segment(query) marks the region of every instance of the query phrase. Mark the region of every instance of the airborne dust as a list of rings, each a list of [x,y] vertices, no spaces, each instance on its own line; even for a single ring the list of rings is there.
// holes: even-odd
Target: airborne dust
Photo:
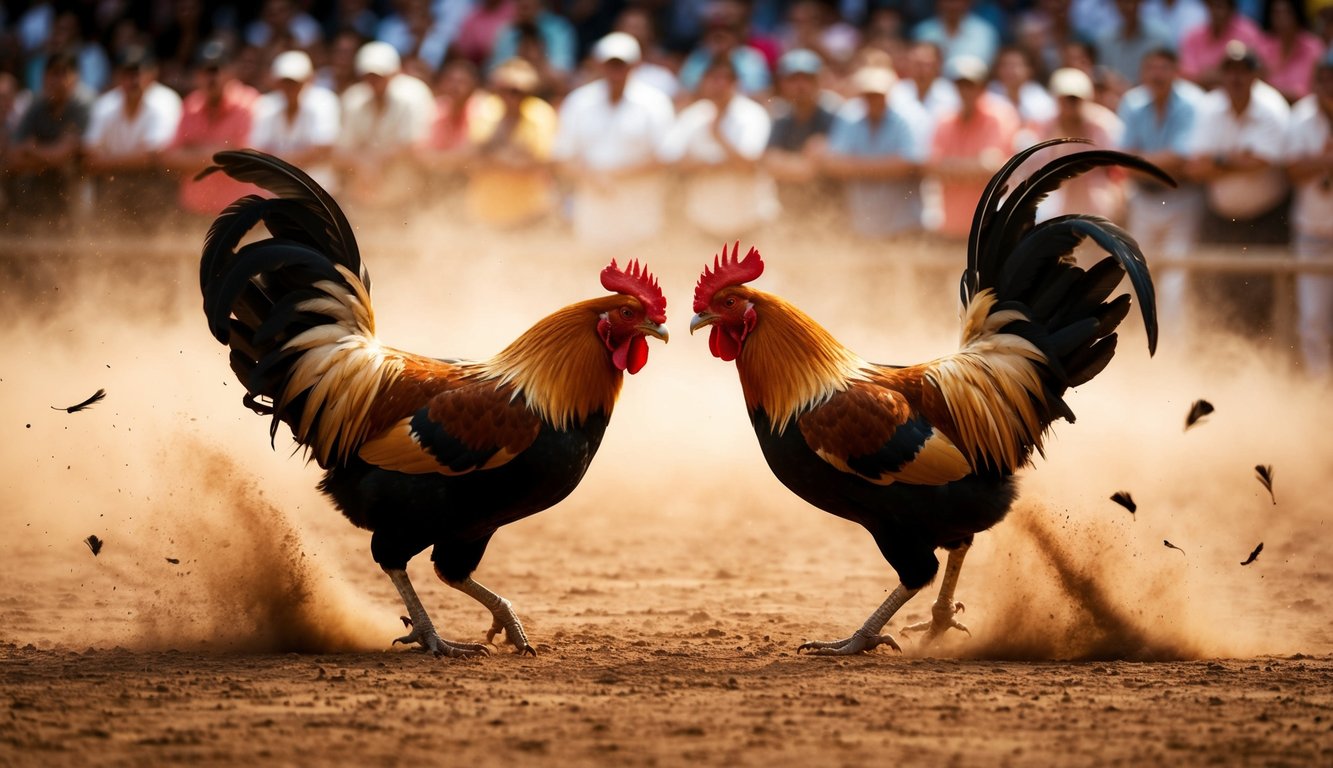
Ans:
[[[40,646],[326,652],[385,648],[401,630],[397,595],[369,556],[367,532],[356,530],[313,489],[319,477],[282,430],[270,449],[267,420],[246,410],[222,348],[206,332],[195,275],[202,231],[54,255],[31,251],[5,256],[0,337],[0,561],[0,640]],[[1067,398],[1079,422],[1057,424],[1045,458],[1023,473],[1021,498],[1008,520],[976,539],[957,590],[971,637],[956,632],[928,652],[944,656],[1008,659],[1172,659],[1333,650],[1328,513],[1333,491],[1333,408],[1326,389],[1301,379],[1281,352],[1229,337],[1164,335],[1156,358],[1148,358],[1140,324],[1130,319],[1110,369]],[[654,616],[730,611],[790,644],[849,634],[894,585],[894,576],[862,530],[803,505],[769,475],[745,418],[734,369],[708,356],[706,341],[686,333],[693,281],[719,244],[675,233],[643,252],[614,255],[647,259],[667,293],[671,345],[652,344],[648,367],[628,380],[602,449],[582,486],[563,505],[499,532],[476,577],[512,599],[536,641],[586,620],[609,627]],[[581,251],[554,229],[500,237],[423,215],[358,231],[371,274],[380,337],[393,346],[442,357],[485,358],[554,308],[601,293],[596,276],[609,257]],[[901,267],[911,247],[875,249],[789,228],[754,238],[769,267],[759,286],[790,298],[869,360],[910,364],[952,351],[957,339],[956,277],[965,257],[960,245],[944,271]],[[456,637],[472,637],[486,625],[481,609],[437,582],[422,556],[410,571],[436,623]],[[891,632],[927,616],[934,587],[919,594],[890,625]],[[1218,410],[1188,432],[1182,429],[1190,404],[1203,397]],[[1253,475],[1255,464],[1274,465],[1277,506]],[[104,386],[108,398],[79,414],[49,409],[78,402]],[[1131,491],[1139,510],[1134,516],[1108,498],[1117,490]],[[589,599],[624,611],[575,612]],[[92,533],[106,542],[95,558],[82,541]],[[1261,540],[1266,546],[1254,564],[1239,564]]]

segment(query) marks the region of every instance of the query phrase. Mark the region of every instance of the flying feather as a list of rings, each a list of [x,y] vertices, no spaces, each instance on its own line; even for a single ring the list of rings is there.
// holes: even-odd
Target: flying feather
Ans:
[[[99,388],[94,394],[85,400],[72,406],[64,407],[50,406],[54,410],[63,410],[69,413],[74,413],[85,409],[92,406],[106,397],[106,390]]]
[[[1168,540],[1162,540],[1165,547],[1179,551],[1185,556],[1185,551],[1181,548],[1173,544]]]
[[[90,549],[93,555],[97,556],[100,552],[105,542],[95,535],[90,535],[83,541]]]
[[[1263,544],[1261,541],[1250,554],[1246,560],[1239,564],[1243,566],[1248,565],[1254,562],[1263,549]]]
[[[1113,501],[1128,510],[1132,515],[1136,512],[1137,506],[1129,492],[1125,491],[1117,491],[1109,498]]]
[[[1206,416],[1214,412],[1214,406],[1206,400],[1200,399],[1194,402],[1189,411],[1185,425],[1185,430],[1189,429]]]
[[[1275,495],[1273,489],[1273,483],[1274,471],[1272,465],[1256,465],[1255,469],[1257,476],[1261,483],[1269,493],[1273,504],[1276,504]]]

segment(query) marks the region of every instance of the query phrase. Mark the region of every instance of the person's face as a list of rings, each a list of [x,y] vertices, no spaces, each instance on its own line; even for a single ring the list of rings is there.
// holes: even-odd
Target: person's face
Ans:
[[[716,101],[724,101],[730,98],[733,93],[735,84],[735,77],[727,67],[713,67],[708,70],[701,79],[699,86],[699,97]]]
[[[141,95],[152,79],[151,72],[142,67],[123,67],[116,72],[117,83],[128,96],[135,97]]]
[[[781,87],[784,95],[789,101],[797,103],[808,103],[814,100],[818,92],[818,85],[815,75],[797,72],[786,75],[781,82]]]
[[[887,110],[887,95],[880,93],[862,93],[861,97],[865,105],[868,116],[875,120],[881,119],[885,114]]]
[[[473,92],[476,87],[476,81],[469,71],[460,66],[453,66],[445,69],[441,74],[438,87],[440,93],[456,100],[464,99]]]
[[[1220,78],[1220,85],[1233,103],[1242,103],[1248,99],[1255,77],[1254,72],[1246,65],[1239,63],[1227,63],[1222,68]]]
[[[611,58],[602,63],[602,72],[609,84],[616,88],[623,88],[627,81],[631,68],[627,63],[619,59]]]
[[[363,76],[364,82],[366,82],[377,97],[383,97],[387,92],[389,78],[379,74],[373,73],[368,73]]]
[[[1083,99],[1079,97],[1066,95],[1058,98],[1057,102],[1058,116],[1061,121],[1071,123],[1081,120],[1082,114]]]
[[[66,99],[73,93],[77,77],[75,71],[71,68],[58,66],[45,72],[43,79],[43,92],[50,98],[57,101],[62,101]]]
[[[933,47],[922,46],[912,50],[909,61],[913,77],[920,81],[932,81],[940,75],[940,62],[939,57]]]
[[[997,62],[995,74],[996,79],[1006,85],[1015,86],[1027,81],[1030,76],[1029,68],[1023,55],[1015,51],[1010,51],[1001,55]]]
[[[303,81],[294,80],[289,78],[283,78],[278,81],[277,86],[287,99],[289,104],[294,103],[298,98],[304,85]]]
[[[1140,79],[1149,90],[1157,94],[1161,94],[1170,88],[1176,77],[1176,64],[1165,56],[1151,55],[1143,59],[1140,66]]]
[[[227,77],[225,68],[214,64],[198,67],[196,78],[199,87],[212,97],[220,96]]]
[[[1214,24],[1220,26],[1224,26],[1231,21],[1233,13],[1233,6],[1231,0],[1208,0],[1207,7],[1210,17]]]
[[[974,107],[984,92],[984,84],[976,81],[965,79],[954,80],[960,101],[964,106]]]

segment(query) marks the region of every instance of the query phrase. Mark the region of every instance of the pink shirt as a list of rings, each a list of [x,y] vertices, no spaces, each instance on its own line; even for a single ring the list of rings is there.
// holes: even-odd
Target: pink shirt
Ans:
[[[999,97],[987,93],[978,100],[976,111],[969,120],[964,121],[960,113],[953,113],[941,120],[935,128],[930,156],[931,162],[952,158],[977,158],[989,153],[1001,162],[1012,153],[1015,137],[1020,125],[1018,113]],[[972,179],[941,179],[940,187],[942,219],[938,232],[949,236],[964,237],[968,235],[977,203],[989,179],[989,174]]]
[[[1285,58],[1280,41],[1276,37],[1265,35],[1257,48],[1258,54],[1266,69],[1265,80],[1290,100],[1297,100],[1309,94],[1315,63],[1323,56],[1325,48],[1318,36],[1309,32],[1301,32],[1296,39],[1294,48]]]
[[[513,20],[515,10],[513,0],[504,0],[492,8],[488,8],[483,4],[478,6],[463,20],[453,44],[453,49],[464,57],[479,65],[485,63],[489,58],[499,31]]]
[[[1218,66],[1225,56],[1227,43],[1237,39],[1248,47],[1257,51],[1263,40],[1263,33],[1252,21],[1237,12],[1221,36],[1213,37],[1211,24],[1206,23],[1194,28],[1185,34],[1180,43],[1179,56],[1179,72],[1188,79],[1198,81],[1204,74]]]
[[[180,122],[171,148],[206,149],[213,151],[244,148],[248,145],[253,118],[253,110],[258,91],[234,79],[224,86],[220,107],[216,111],[208,109],[206,94],[201,90],[194,91],[185,98]],[[181,207],[192,213],[215,215],[239,197],[260,192],[255,186],[234,181],[222,173],[214,173],[200,181],[195,181],[193,173],[186,173],[182,179],[179,200]]]

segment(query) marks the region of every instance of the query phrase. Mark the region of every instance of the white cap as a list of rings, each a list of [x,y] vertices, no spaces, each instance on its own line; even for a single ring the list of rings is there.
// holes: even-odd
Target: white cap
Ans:
[[[305,52],[297,50],[291,50],[278,55],[273,61],[271,68],[272,77],[276,80],[290,80],[301,82],[308,80],[313,72],[313,66],[310,58]]]
[[[612,32],[599,40],[595,45],[593,51],[593,58],[600,62],[616,59],[629,64],[639,63],[641,56],[641,50],[638,41],[632,36],[623,32]]]
[[[854,92],[861,94],[878,94],[887,96],[897,80],[896,75],[891,68],[884,66],[866,66],[859,69],[852,75],[851,82]]]
[[[949,80],[956,81],[962,80],[983,85],[989,80],[989,74],[987,66],[979,57],[968,54],[962,54],[951,58],[945,63],[944,74]]]
[[[1049,89],[1052,96],[1059,97],[1071,96],[1086,100],[1091,100],[1095,94],[1092,80],[1084,71],[1075,68],[1067,67],[1056,70],[1051,76]]]
[[[388,77],[397,73],[401,65],[400,57],[396,49],[388,43],[380,41],[373,41],[363,45],[358,51],[355,61],[355,68],[358,75],[374,74]]]

